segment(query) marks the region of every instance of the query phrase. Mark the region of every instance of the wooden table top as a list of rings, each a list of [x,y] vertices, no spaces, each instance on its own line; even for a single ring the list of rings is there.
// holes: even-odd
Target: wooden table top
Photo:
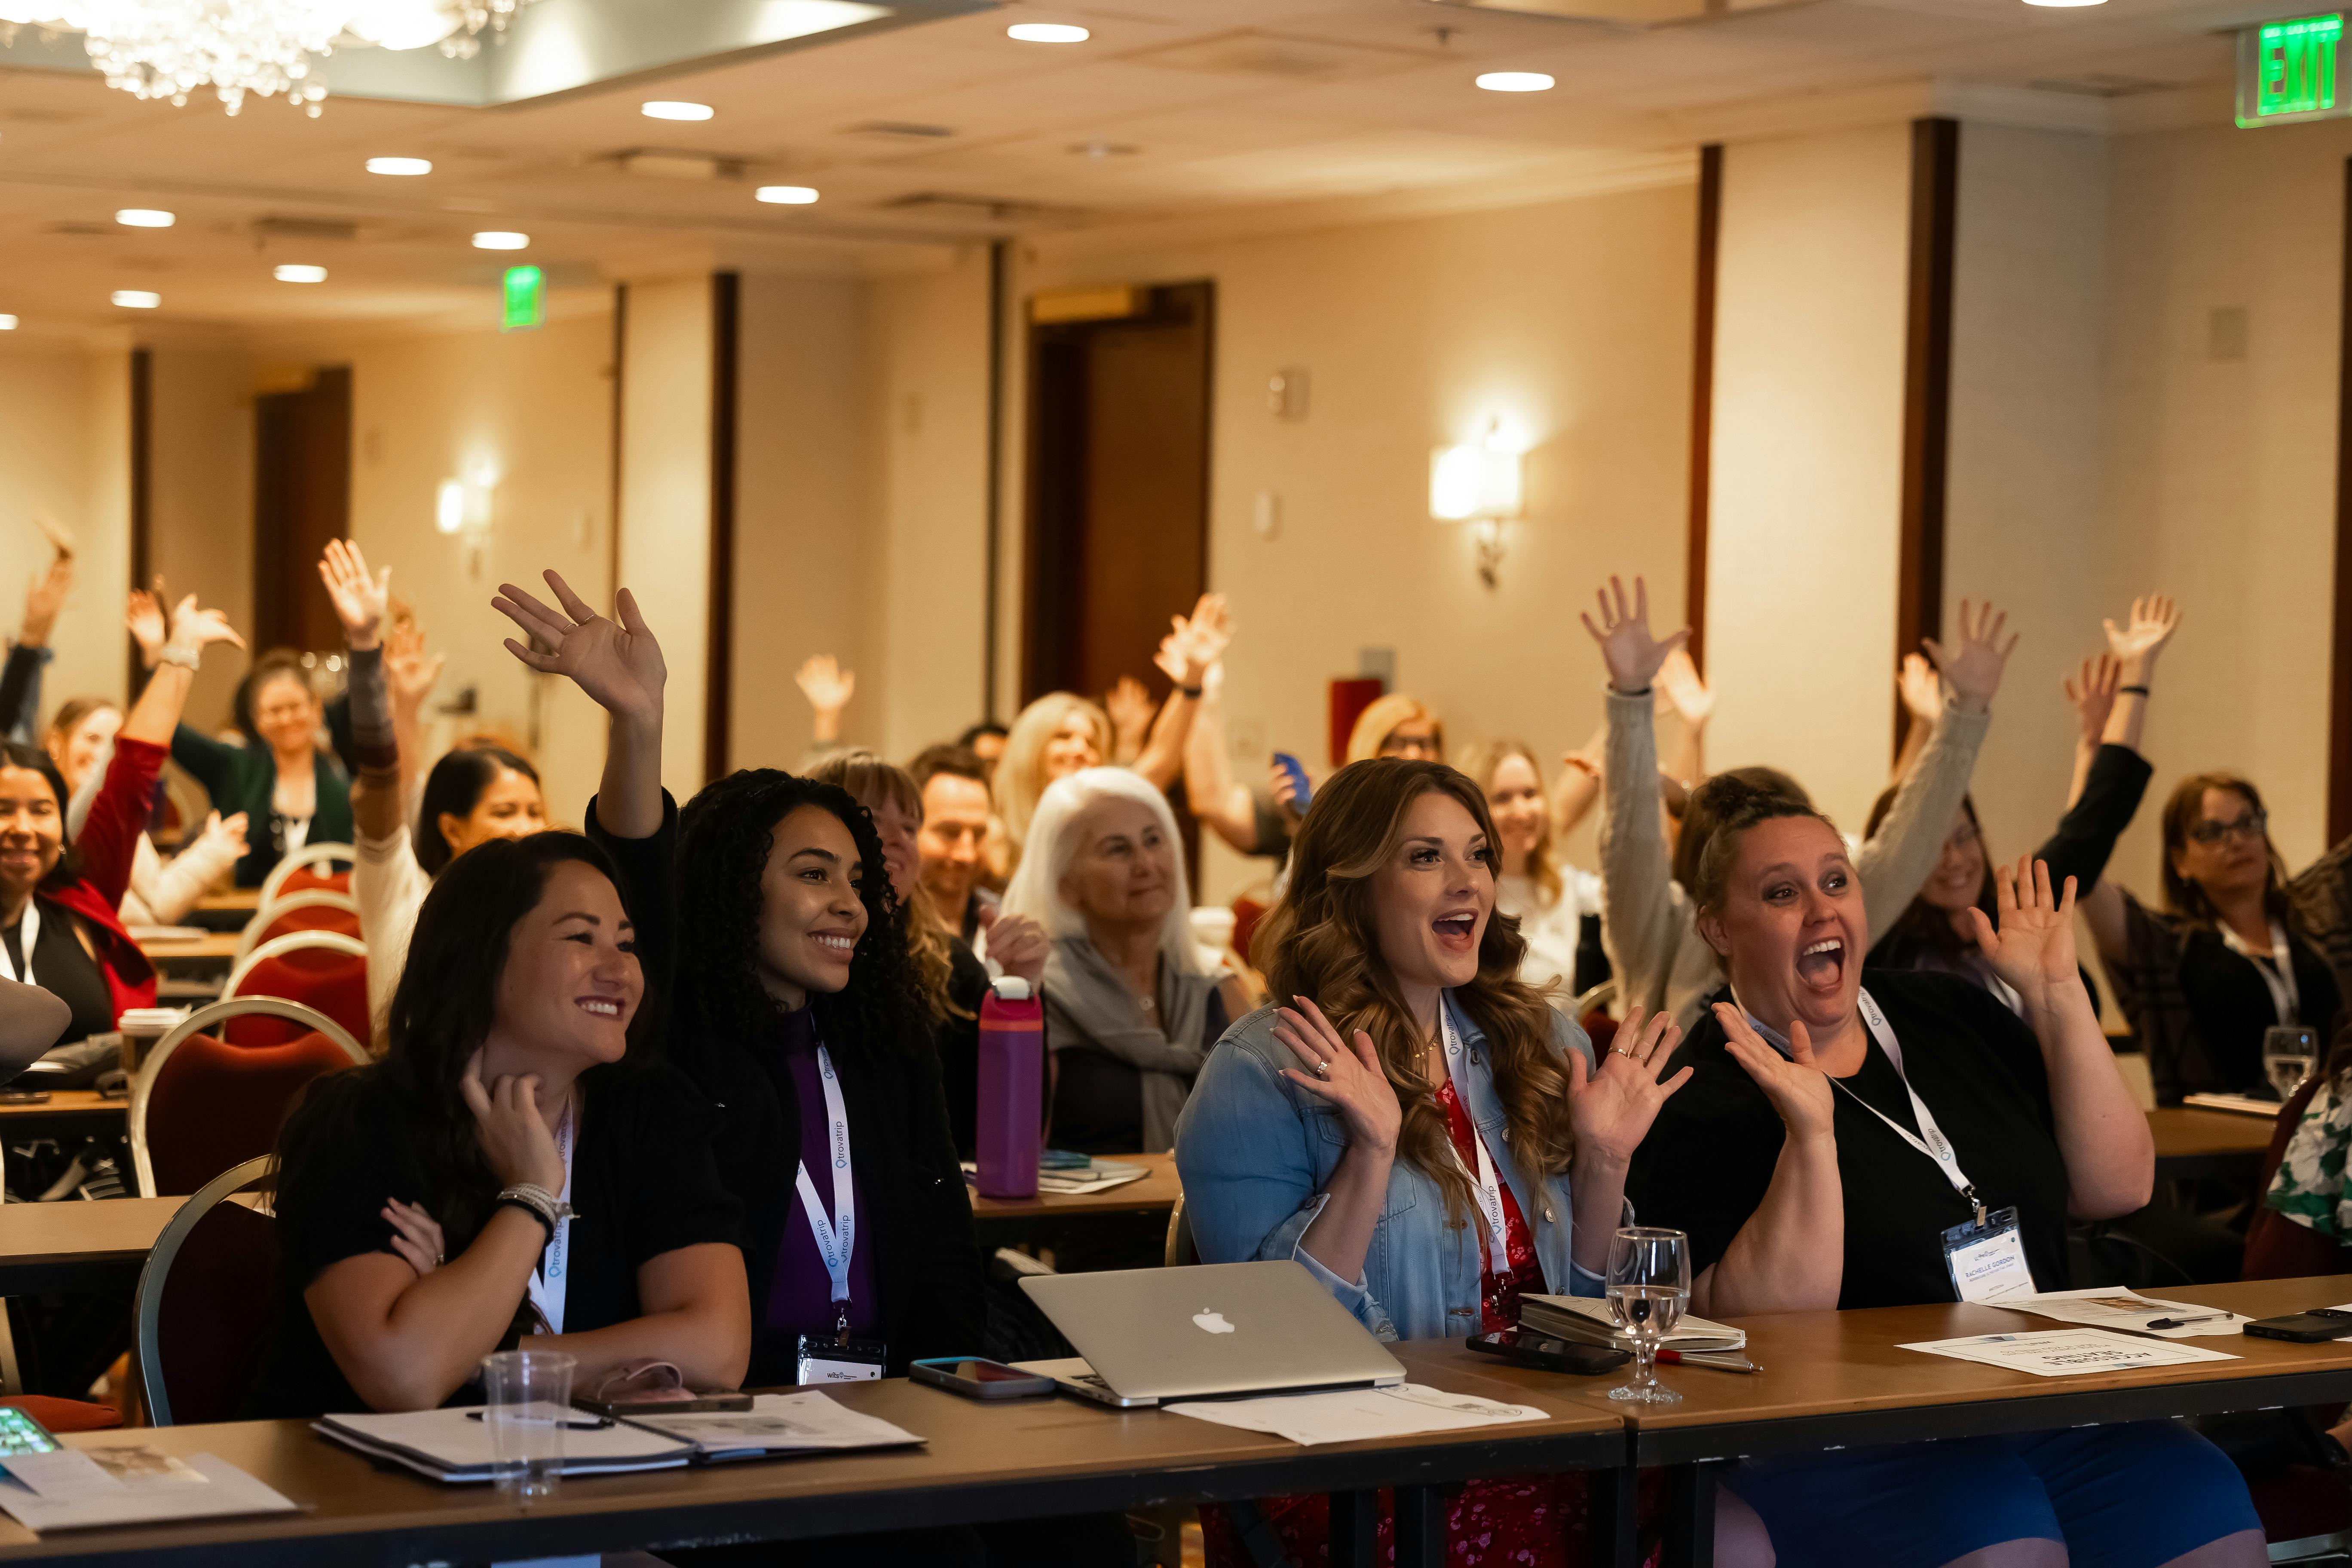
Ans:
[[[341,1538],[349,1560],[417,1561],[422,1555],[478,1560],[714,1541],[739,1531],[779,1538],[874,1529],[880,1519],[899,1526],[1119,1506],[1118,1498],[1199,1500],[1490,1473],[1495,1464],[1540,1466],[1622,1460],[1622,1421],[1566,1389],[1518,1390],[1493,1382],[1480,1366],[1455,1367],[1459,1350],[1398,1347],[1415,1380],[1544,1408],[1548,1419],[1473,1431],[1303,1448],[1286,1440],[1154,1411],[1122,1412],[1069,1397],[985,1404],[900,1379],[831,1389],[843,1405],[892,1421],[929,1440],[923,1447],[564,1479],[556,1497],[524,1510],[485,1486],[445,1486],[370,1461],[316,1436],[299,1420],[77,1434],[64,1440],[79,1448],[146,1444],[172,1455],[214,1454],[244,1468],[305,1509],[299,1514],[57,1533],[46,1542],[0,1518],[0,1561],[193,1553],[238,1544],[240,1563],[319,1560],[322,1541]],[[373,1553],[357,1538],[380,1538]]]
[[[212,932],[197,938],[151,941],[139,943],[141,950],[152,963],[222,959],[232,959],[236,956],[240,935],[235,932]]]
[[[0,1122],[51,1117],[90,1115],[127,1115],[128,1096],[107,1097],[93,1089],[49,1090],[47,1101],[28,1103],[0,1102]],[[30,1079],[18,1079],[16,1087],[40,1091],[37,1074]]]
[[[180,1197],[116,1199],[94,1202],[11,1203],[0,1206],[0,1297],[95,1289],[134,1281],[163,1228],[186,1200]]]
[[[2159,1161],[2221,1154],[2250,1154],[2258,1157],[2267,1151],[2274,1128],[2274,1119],[2189,1107],[2158,1109],[2147,1113]]]
[[[242,911],[250,912],[257,910],[259,901],[259,888],[247,889],[233,889],[203,896],[198,900],[196,907],[204,910]]]
[[[1082,1215],[1155,1211],[1164,1214],[1172,1209],[1181,1189],[1171,1153],[1111,1155],[1103,1157],[1116,1163],[1147,1166],[1151,1173],[1139,1180],[1103,1191],[1083,1194],[1039,1194],[1034,1199],[1007,1200],[986,1198],[973,1191],[971,1199],[975,1220],[985,1221],[1026,1216],[1067,1216]]]

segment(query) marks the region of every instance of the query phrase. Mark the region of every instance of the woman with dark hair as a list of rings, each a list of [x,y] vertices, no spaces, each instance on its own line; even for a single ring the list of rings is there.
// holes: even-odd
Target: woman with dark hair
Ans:
[[[1584,1033],[1519,978],[1526,945],[1514,918],[1496,912],[1495,831],[1482,791],[1461,773],[1429,760],[1380,759],[1347,764],[1315,796],[1293,847],[1290,880],[1252,942],[1279,1005],[1242,1017],[1210,1055],[1179,1122],[1175,1154],[1202,1262],[1294,1258],[1381,1339],[1450,1339],[1513,1326],[1525,1292],[1601,1296],[1610,1241],[1623,1217],[1622,1180],[1635,1147],[1687,1074],[1658,1081],[1677,1034],[1666,1016],[1633,1014],[1598,1065]],[[1447,1563],[1562,1564],[1580,1562],[1584,1480],[1571,1473],[1473,1482],[1452,1504]],[[1328,1531],[1322,1499],[1297,1498],[1258,1503],[1294,1562],[1320,1560]],[[1737,1506],[1718,1512],[1718,1562],[1769,1562],[1751,1517]],[[1227,1510],[1202,1510],[1212,1563],[1250,1562]]]
[[[160,665],[115,738],[115,750],[79,834],[68,831],[69,792],[47,752],[14,742],[0,742],[0,977],[41,986],[68,1003],[73,1020],[54,1045],[111,1030],[124,1009],[154,1005],[156,973],[117,919],[165,751],[206,644],[238,639],[215,612],[198,609],[191,595],[178,606]]]
[[[424,1409],[447,1403],[477,1378],[482,1357],[502,1348],[558,1350],[579,1360],[574,1386],[591,1393],[616,1371],[647,1362],[669,1363],[689,1387],[736,1387],[743,1377],[751,1336],[738,1205],[719,1182],[711,1150],[716,1113],[646,1046],[646,989],[631,921],[609,859],[578,835],[548,833],[486,844],[450,867],[424,903],[387,1023],[387,1050],[378,1063],[317,1079],[282,1132],[274,1212],[280,1249],[275,1330],[252,1408],[258,1416]]]
[[[1644,1221],[1688,1235],[1693,1311],[1711,1317],[2002,1300],[2067,1283],[2067,1221],[2125,1215],[2147,1204],[2155,1173],[2150,1130],[2120,1079],[2074,960],[2073,888],[2054,892],[2045,867],[2004,868],[1997,879],[1998,922],[1969,917],[1985,963],[2022,1001],[2021,1015],[1951,974],[1862,970],[1870,933],[1857,872],[1835,826],[1810,807],[1721,774],[1695,792],[1717,824],[1690,887],[1700,934],[1723,964],[1733,1000],[1717,1003],[1674,1058],[1690,1077],[1634,1154],[1628,1189]],[[1828,1568],[2038,1568],[2091,1557],[2116,1568],[2249,1568],[2264,1561],[2263,1537],[2241,1477],[2221,1452],[2179,1423],[2153,1422],[1796,1456],[1739,1464],[1725,1483],[1760,1514],[1784,1560]]]

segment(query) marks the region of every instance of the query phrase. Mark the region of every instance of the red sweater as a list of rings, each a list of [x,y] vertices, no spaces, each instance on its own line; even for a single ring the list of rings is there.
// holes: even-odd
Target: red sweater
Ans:
[[[110,992],[117,1022],[126,1009],[155,1005],[158,978],[152,965],[122,926],[117,911],[130,883],[138,838],[144,832],[153,789],[168,753],[163,746],[118,736],[111,763],[76,842],[82,863],[81,876],[58,883],[46,882],[36,888],[36,897],[79,918],[89,934]]]

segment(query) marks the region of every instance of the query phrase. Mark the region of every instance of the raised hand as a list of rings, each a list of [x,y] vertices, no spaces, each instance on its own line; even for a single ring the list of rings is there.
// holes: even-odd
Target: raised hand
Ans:
[[[565,1178],[563,1159],[540,1111],[537,1097],[541,1080],[536,1075],[505,1076],[486,1086],[480,1072],[482,1052],[478,1048],[469,1059],[458,1087],[477,1123],[477,1140],[491,1171],[502,1185],[535,1184],[551,1193],[561,1193]]]
[[[822,721],[828,717],[836,721],[854,698],[856,679],[853,670],[843,668],[831,654],[812,655],[796,671],[795,682]]]
[[[2119,629],[2112,619],[2102,621],[2111,652],[2124,668],[2124,684],[2144,684],[2158,655],[2178,630],[2181,615],[2176,601],[2160,594],[2134,598],[2127,625]]]
[[[1686,626],[1660,640],[1651,636],[1645,579],[1637,576],[1630,604],[1621,579],[1613,575],[1596,596],[1601,619],[1598,625],[1589,614],[1580,617],[1586,628],[1600,647],[1613,690],[1629,696],[1653,687],[1668,657],[1686,642],[1690,634]]]
[[[242,637],[230,626],[221,611],[198,607],[195,595],[192,593],[184,596],[172,614],[169,645],[194,652],[214,642],[226,642],[241,648],[247,646]]]
[[[1944,701],[1941,679],[1933,665],[1924,655],[1915,652],[1905,655],[1898,668],[1897,683],[1899,698],[1913,719],[1933,726],[1940,717]]]
[[[372,577],[361,550],[354,542],[329,540],[318,569],[343,628],[348,647],[355,652],[377,647],[389,601],[390,566]]]
[[[2013,868],[2005,864],[1995,868],[1998,929],[1977,909],[1969,911],[1979,949],[1999,977],[2030,1001],[2041,996],[2048,987],[2079,980],[2074,927],[2075,888],[2074,878],[2067,878],[2062,897],[2053,897],[2047,864],[2026,856]]]
[[[979,912],[980,924],[988,935],[988,956],[1007,973],[1028,982],[1034,993],[1039,987],[1052,942],[1042,924],[1029,916],[1004,913],[993,906],[983,905]]]
[[[409,1264],[420,1277],[430,1274],[445,1260],[443,1231],[426,1209],[407,1204],[390,1198],[380,1215],[394,1230],[389,1244],[393,1251]]]
[[[1655,684],[1671,707],[1687,727],[1703,728],[1711,716],[1716,701],[1715,694],[1699,673],[1685,647],[1677,647],[1666,657],[1656,676]]]
[[[1180,687],[1190,689],[1201,687],[1210,667],[1217,663],[1231,642],[1232,632],[1224,598],[1219,594],[1202,594],[1190,617],[1171,616],[1171,632],[1162,639],[1153,662]]]
[[[2007,617],[1989,602],[1976,603],[1961,600],[1958,616],[1960,637],[1957,651],[1948,652],[1935,638],[1923,639],[1923,647],[1953,692],[1956,704],[1964,711],[1987,712],[2000,685],[2006,660],[2018,643],[2014,634],[2002,640]]]
[[[2079,736],[2084,744],[2097,745],[2103,737],[2121,681],[2121,662],[2110,652],[2084,659],[2077,673],[2062,679],[2062,690],[2077,717]]]
[[[1295,1007],[1279,1007],[1272,1033],[1298,1058],[1302,1067],[1281,1068],[1282,1076],[1337,1108],[1352,1145],[1392,1155],[1402,1122],[1402,1106],[1382,1068],[1370,1035],[1357,1030],[1352,1043],[1344,1041],[1313,1000],[1294,996]]]
[[[412,620],[395,620],[385,633],[383,664],[388,697],[396,709],[413,714],[420,710],[437,681],[445,662],[445,656],[427,652],[425,637],[421,626]]]
[[[1807,1026],[1800,1020],[1792,1020],[1788,1030],[1792,1058],[1782,1055],[1757,1033],[1738,1006],[1718,1002],[1713,1011],[1727,1035],[1727,1052],[1755,1080],[1783,1121],[1789,1138],[1800,1140],[1833,1136],[1835,1089],[1812,1056]]]
[[[216,839],[234,849],[236,857],[241,859],[247,851],[247,815],[241,811],[225,818],[216,810],[209,813],[201,837],[206,839]]]
[[[1130,758],[1139,753],[1157,710],[1145,688],[1135,677],[1123,675],[1106,696],[1105,710],[1111,721],[1118,743],[1115,749],[1118,755]]]
[[[1618,1163],[1629,1162],[1665,1100],[1689,1080],[1695,1069],[1686,1067],[1662,1083],[1659,1079],[1683,1036],[1667,1012],[1646,1017],[1638,1006],[1630,1012],[1597,1068],[1589,1069],[1582,1053],[1570,1053],[1570,1115],[1579,1151],[1590,1151]]]
[[[125,621],[126,627],[141,647],[144,668],[154,668],[158,654],[168,637],[167,621],[163,606],[165,597],[163,578],[160,574],[155,577],[153,591],[133,589],[129,593]]]
[[[552,609],[513,584],[502,584],[491,605],[523,630],[553,650],[545,654],[509,637],[503,645],[530,668],[569,678],[611,714],[644,717],[659,713],[667,668],[657,642],[644,620],[630,591],[623,587],[616,595],[617,622],[600,616],[573,592],[557,572],[549,569],[543,575],[562,608]]]

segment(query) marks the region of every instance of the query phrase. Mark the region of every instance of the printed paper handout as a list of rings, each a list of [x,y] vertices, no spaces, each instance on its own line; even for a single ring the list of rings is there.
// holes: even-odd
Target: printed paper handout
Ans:
[[[6,1477],[0,1479],[0,1508],[26,1527],[40,1533],[99,1526],[295,1510],[297,1505],[234,1465],[206,1453],[183,1459],[143,1443],[107,1445],[6,1457]]]
[[[1280,1436],[1303,1445],[1387,1437],[1545,1419],[1545,1411],[1410,1384],[1391,1386],[1166,1405],[1164,1410],[1215,1424]]]
[[[2125,1289],[2093,1289],[2043,1293],[1991,1303],[2005,1310],[2029,1313],[2060,1321],[2175,1339],[2216,1335],[2241,1336],[2246,1317],[2221,1308],[2148,1298]],[[2158,1322],[2178,1322],[2181,1327],[2162,1329],[2150,1326]]]
[[[1900,1348],[2051,1377],[2093,1374],[2115,1371],[2235,1359],[2232,1355],[2184,1344],[2093,1329],[2072,1329],[2011,1334],[1987,1335],[1904,1344]]]

